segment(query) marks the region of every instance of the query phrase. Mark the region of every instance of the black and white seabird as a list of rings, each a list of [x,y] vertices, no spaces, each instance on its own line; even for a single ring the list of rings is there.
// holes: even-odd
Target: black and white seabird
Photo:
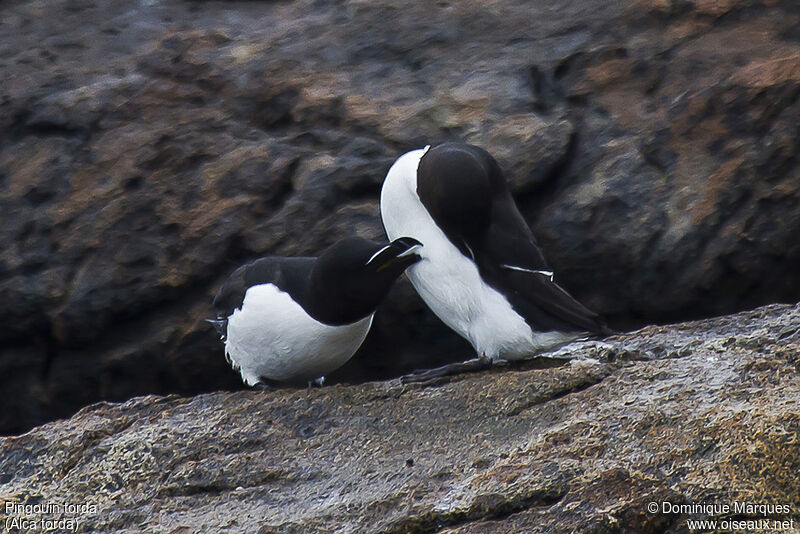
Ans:
[[[208,320],[216,327],[224,342],[226,358],[248,386],[264,385],[272,381],[300,383],[323,382],[324,376],[347,362],[363,342],[370,328],[375,310],[394,282],[408,267],[420,259],[416,252],[422,245],[413,238],[401,237],[385,246],[360,238],[347,238],[332,245],[318,257],[264,257],[238,268],[225,282],[214,299],[215,319]]]
[[[478,367],[445,366],[441,375],[455,372],[446,368],[469,370],[487,366],[494,361],[524,359],[577,339],[610,333],[595,314],[577,301],[555,282],[552,270],[546,262],[529,227],[516,206],[501,170],[495,159],[483,149],[468,144],[449,143],[407,152],[392,165],[383,184],[381,196],[381,215],[389,239],[402,235],[412,237],[426,244],[420,252],[421,260],[408,269],[407,276],[425,302],[442,321],[470,342],[479,356]],[[433,371],[421,377],[439,376]]]

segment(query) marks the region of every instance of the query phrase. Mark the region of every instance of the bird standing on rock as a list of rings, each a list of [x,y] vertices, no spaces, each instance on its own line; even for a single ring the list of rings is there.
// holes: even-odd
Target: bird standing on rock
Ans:
[[[226,358],[247,385],[266,385],[269,381],[322,384],[324,376],[347,362],[360,346],[369,331],[375,310],[400,275],[420,258],[415,252],[422,244],[413,238],[399,237],[387,245],[380,245],[361,238],[347,238],[332,245],[318,257],[264,257],[238,268],[225,282],[214,299],[215,319],[208,320],[216,327],[224,342]]]
[[[420,252],[421,260],[409,268],[407,275],[422,299],[442,321],[471,343],[478,354],[478,359],[410,375],[405,381],[425,380],[448,374],[485,368],[495,361],[525,359],[541,352],[578,339],[610,333],[595,314],[577,301],[556,283],[531,231],[515,204],[501,170],[493,157],[481,148],[462,143],[448,143],[407,152],[392,165],[383,184],[381,195],[381,215],[389,239],[405,234],[426,244]]]

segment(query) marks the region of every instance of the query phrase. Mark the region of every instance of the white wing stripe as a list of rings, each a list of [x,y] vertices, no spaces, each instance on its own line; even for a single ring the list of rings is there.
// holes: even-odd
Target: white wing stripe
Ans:
[[[541,274],[548,277],[552,283],[554,280],[554,274],[552,271],[542,270],[534,270],[521,267],[504,264],[500,267],[513,270],[532,273],[535,274]]]

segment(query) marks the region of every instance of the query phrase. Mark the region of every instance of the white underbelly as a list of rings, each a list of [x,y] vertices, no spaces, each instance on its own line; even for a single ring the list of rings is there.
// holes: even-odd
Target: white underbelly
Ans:
[[[347,362],[361,345],[370,328],[373,314],[349,325],[331,326],[320,323],[311,317],[285,293],[272,284],[263,284],[248,288],[241,308],[234,311],[228,321],[225,349],[235,368],[239,369],[243,380],[249,385],[257,384],[262,377],[278,381],[298,381],[313,380],[329,373]]]
[[[522,317],[516,313],[504,297],[481,280],[473,263],[462,256],[468,264],[447,262],[424,256],[422,260],[406,272],[421,297],[431,309],[443,322],[470,342],[478,354],[494,359],[518,359],[530,354],[535,350],[534,333]]]
[[[412,237],[424,244],[418,252],[422,259],[407,269],[406,274],[423,300],[442,321],[470,342],[478,354],[494,359],[514,360],[527,357],[576,338],[578,334],[555,332],[536,332],[514,309],[501,293],[484,282],[474,262],[462,254],[447,238],[431,217],[418,198],[416,191],[416,167],[425,150],[419,150],[404,155],[393,165],[384,183],[381,196],[381,216],[390,241],[402,236]],[[413,172],[413,184],[410,177]]]

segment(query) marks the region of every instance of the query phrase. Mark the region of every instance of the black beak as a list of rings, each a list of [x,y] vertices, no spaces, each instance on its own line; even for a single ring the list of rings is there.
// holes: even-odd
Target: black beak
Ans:
[[[404,268],[409,266],[418,261],[421,257],[414,252],[423,245],[416,239],[409,237],[400,237],[376,252],[366,264],[375,266],[377,272],[382,270],[393,264],[400,262]]]
[[[411,237],[400,237],[392,242],[390,245],[398,250],[403,250],[397,257],[403,257],[407,254],[423,246],[421,242]]]

